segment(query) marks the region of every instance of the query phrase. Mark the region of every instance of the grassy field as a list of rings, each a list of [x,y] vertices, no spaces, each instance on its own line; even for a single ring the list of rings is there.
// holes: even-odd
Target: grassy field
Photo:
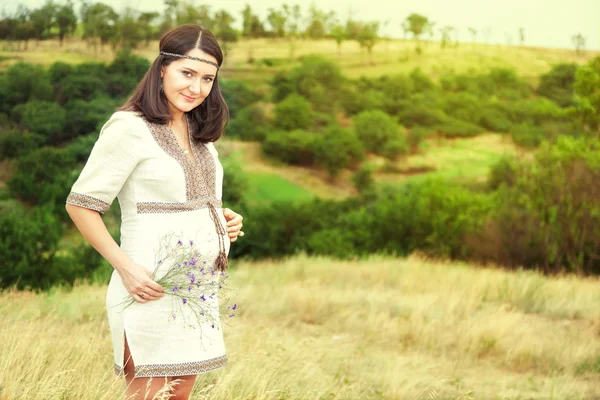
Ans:
[[[434,80],[447,71],[465,72],[472,71],[486,71],[493,67],[513,67],[519,75],[535,83],[539,75],[549,70],[552,64],[563,62],[584,63],[600,53],[596,51],[584,51],[578,55],[573,50],[461,43],[457,48],[441,49],[438,43],[424,42],[423,53],[418,56],[414,50],[415,46],[412,41],[398,40],[381,40],[374,48],[372,54],[368,54],[354,41],[343,42],[339,55],[336,43],[332,40],[298,40],[294,42],[294,59],[290,58],[290,43],[284,40],[262,39],[243,40],[230,44],[221,74],[226,78],[237,78],[263,83],[271,78],[273,73],[277,70],[294,66],[296,57],[308,54],[320,54],[335,59],[348,77],[371,76],[408,72],[418,66]],[[56,61],[79,63],[87,61],[97,61],[108,62],[114,57],[113,51],[107,46],[101,51],[95,51],[80,39],[69,39],[62,48],[56,40],[43,41],[38,44],[34,41],[30,42],[27,51],[9,51],[7,42],[0,43],[0,70],[20,60],[38,64],[49,65]],[[143,46],[135,50],[137,54],[152,60],[156,57],[159,42],[153,41],[147,47]],[[262,59],[275,59],[277,66],[266,66]]]
[[[441,177],[470,184],[477,184],[485,182],[490,168],[504,155],[528,156],[530,152],[516,147],[509,136],[495,133],[487,133],[476,137],[451,139],[440,137],[427,139],[423,143],[419,152],[401,158],[392,164],[393,172],[386,172],[385,159],[370,154],[366,161],[379,170],[373,176],[378,183],[396,184],[435,177]],[[292,166],[264,158],[258,142],[247,142],[225,139],[217,143],[220,153],[226,157],[230,154],[236,154],[242,168],[249,175],[249,185],[248,198],[251,203],[257,204],[265,200],[304,200],[312,194],[325,198],[339,199],[356,193],[351,180],[353,172],[349,170],[342,171],[333,181],[323,169]]]
[[[237,399],[475,399],[600,399],[600,297],[597,280],[568,277],[547,278],[531,272],[509,272],[451,263],[436,262],[415,256],[404,259],[372,258],[368,260],[343,262],[299,256],[280,262],[238,263],[232,273],[231,284],[239,289],[234,299],[241,305],[240,312],[224,330],[230,365],[221,370],[200,376],[192,399],[232,400]],[[123,384],[113,376],[111,345],[104,307],[105,287],[80,284],[71,291],[56,289],[49,293],[5,292],[0,297],[0,400],[34,399],[94,400],[119,398]]]

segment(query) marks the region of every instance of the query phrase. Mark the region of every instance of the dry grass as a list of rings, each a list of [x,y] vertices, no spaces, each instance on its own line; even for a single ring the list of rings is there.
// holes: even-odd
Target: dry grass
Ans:
[[[372,258],[368,260],[343,262],[303,257],[278,262],[239,263],[231,276],[240,293],[235,296],[241,307],[240,314],[224,329],[230,365],[219,371],[199,376],[193,399],[423,399],[427,398],[450,399],[594,399],[600,398],[600,294],[597,280],[572,277],[547,278],[531,272],[509,272],[450,263],[436,262],[416,257],[406,259]],[[112,352],[104,308],[105,288],[81,284],[71,291],[58,290],[45,294],[6,292],[0,298],[0,399],[118,399],[123,385],[112,374]]]

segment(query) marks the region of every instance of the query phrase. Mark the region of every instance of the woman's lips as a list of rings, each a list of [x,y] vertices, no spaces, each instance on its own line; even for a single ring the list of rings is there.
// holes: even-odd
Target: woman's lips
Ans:
[[[195,102],[196,100],[196,98],[187,96],[182,94],[183,97],[189,102]]]

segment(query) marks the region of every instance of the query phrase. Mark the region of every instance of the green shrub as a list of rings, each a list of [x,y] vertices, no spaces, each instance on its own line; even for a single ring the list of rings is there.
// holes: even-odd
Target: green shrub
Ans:
[[[5,267],[0,269],[0,289],[15,287],[19,289],[48,289],[53,285],[64,282],[64,277],[54,260],[55,251],[63,233],[63,224],[59,223],[53,210],[37,207],[26,213],[22,208],[16,208],[0,213],[0,257]]]
[[[58,143],[63,133],[66,120],[66,112],[58,103],[52,102],[34,100],[25,104],[23,110],[23,115],[21,121],[22,124],[31,131],[41,134],[48,138],[48,141],[52,143]]]
[[[540,81],[537,90],[539,94],[548,98],[562,107],[566,107],[572,105],[572,101],[574,92],[573,88],[577,69],[577,65],[573,63],[561,63],[552,66],[551,70],[547,73],[540,76]]]
[[[300,130],[290,131],[291,132],[279,131],[269,132],[262,144],[262,149],[265,154],[271,156],[289,164],[310,166],[315,164],[315,151],[319,136],[308,132]]]
[[[69,159],[73,158],[77,163],[85,162],[88,158],[90,154],[92,149],[99,137],[99,132],[79,136],[76,138],[65,147],[63,149]]]
[[[570,271],[587,274],[600,274],[600,262],[597,256],[600,245],[600,193],[597,183],[600,179],[600,138],[574,138],[560,135],[555,142],[544,144],[536,154],[534,160],[524,160],[519,163],[517,176],[513,185],[502,185],[496,195],[496,202],[479,240],[473,250],[478,251],[481,258],[512,267],[540,268],[548,272]]]
[[[250,106],[242,108],[234,119],[230,121],[226,128],[226,136],[231,137],[238,138],[242,140],[253,141],[259,141],[263,140],[269,128],[270,123],[266,116],[262,106],[258,104],[251,104]]]
[[[246,175],[242,169],[238,160],[235,157],[229,156],[221,158],[224,171],[223,190],[223,202],[226,206],[234,209],[243,208],[245,205],[245,197],[248,187],[248,180]]]
[[[518,160],[512,156],[504,156],[491,167],[488,176],[488,185],[489,189],[494,190],[498,189],[500,186],[505,185],[509,187],[514,186],[518,178],[519,170],[520,166]]]
[[[407,137],[407,143],[409,151],[414,153],[417,152],[423,140],[430,135],[435,132],[435,130],[427,127],[415,126],[408,132]]]
[[[43,67],[22,62],[19,62],[7,68],[0,78],[0,86],[2,89],[2,93],[3,100],[0,104],[0,111],[7,113],[17,104],[25,103],[31,100],[49,101],[53,99],[53,95],[54,91],[47,72]]]
[[[32,133],[16,131],[11,131],[0,133],[0,161],[13,158],[21,157],[40,147],[46,141],[46,137],[42,135]]]
[[[464,92],[460,92],[458,93],[449,93],[444,96],[444,112],[453,118],[456,119],[474,124],[478,124],[483,115],[483,109],[481,99],[472,94]]]
[[[481,116],[478,124],[488,130],[494,132],[508,132],[512,126],[511,122],[505,113],[501,111],[498,107],[484,106],[481,111]]]
[[[409,77],[412,82],[412,86],[414,91],[419,92],[423,92],[431,90],[435,88],[434,82],[426,75],[423,72],[420,68],[414,68],[409,75]]]
[[[106,69],[107,75],[118,74],[133,78],[136,81],[140,81],[148,70],[151,64],[145,57],[141,57],[133,54],[130,48],[126,48],[116,53],[118,54]]]
[[[363,143],[366,149],[374,153],[379,154],[383,154],[383,149],[389,142],[398,138],[401,134],[401,128],[394,118],[379,110],[369,110],[362,112],[354,117],[353,120],[356,132],[359,138]]]
[[[222,92],[224,98],[229,108],[231,118],[235,118],[240,110],[257,101],[261,100],[262,96],[255,90],[254,90],[250,84],[244,81],[232,79],[227,79],[223,80],[219,79],[219,86]]]
[[[346,88],[342,97],[341,102],[342,105],[347,114],[351,116],[367,110],[381,110],[386,103],[386,95],[381,91],[369,89],[364,91],[357,88]]]
[[[74,67],[70,64],[58,61],[53,63],[48,70],[50,81],[53,85],[57,84],[62,80],[73,73]]]
[[[391,160],[395,160],[397,158],[401,155],[406,154],[410,151],[410,146],[409,146],[407,138],[405,134],[401,134],[394,137],[387,141],[382,147],[380,151],[381,155]]]
[[[274,91],[273,97],[276,102],[281,101],[293,93],[297,93],[308,99],[309,102],[314,105],[316,110],[324,112],[334,112],[341,99],[341,95],[344,82],[344,78],[338,65],[330,59],[319,56],[304,56],[300,61],[300,65],[290,71],[282,71],[276,74],[272,83]]]
[[[374,169],[371,165],[367,164],[363,164],[359,169],[359,170],[354,173],[352,177],[352,182],[354,186],[359,193],[363,193],[371,191],[375,186],[375,181],[373,175]]]
[[[485,129],[479,126],[464,121],[453,119],[447,119],[444,123],[440,124],[435,127],[437,131],[447,137],[467,137],[476,135],[485,132]]]
[[[59,83],[60,89],[59,101],[63,104],[75,100],[83,100],[88,101],[106,92],[106,80],[101,77],[88,75],[77,75],[73,74],[68,76]]]
[[[303,129],[307,129],[311,124],[311,106],[310,102],[300,95],[294,93],[285,98],[284,100],[277,104],[274,111],[275,113],[274,125],[279,128],[286,130]]]
[[[444,123],[449,117],[440,109],[434,109],[424,106],[417,105],[415,106],[411,106],[405,109],[398,114],[398,118],[401,124],[407,127],[420,126],[425,126],[432,127]]]
[[[31,204],[53,207],[57,210],[63,210],[66,197],[73,183],[72,169],[77,165],[73,154],[60,149],[49,147],[44,147],[33,151],[21,158],[17,159],[15,174],[9,180],[7,184],[12,195]]]
[[[315,148],[316,158],[318,163],[326,168],[331,176],[336,176],[341,169],[354,166],[364,158],[364,147],[354,131],[335,125],[330,125],[324,133],[320,136]]]
[[[65,140],[94,132],[98,132],[101,127],[114,112],[119,103],[118,101],[105,97],[97,97],[90,101],[78,100],[71,101],[65,105],[66,115],[66,120],[64,132],[60,137]]]
[[[535,148],[539,147],[542,142],[549,139],[548,138],[545,131],[541,127],[533,125],[529,123],[524,123],[520,124],[511,126],[510,133],[512,138],[515,143],[521,146],[528,148]]]

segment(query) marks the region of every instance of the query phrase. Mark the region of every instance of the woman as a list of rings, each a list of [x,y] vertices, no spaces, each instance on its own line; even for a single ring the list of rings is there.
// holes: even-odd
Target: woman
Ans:
[[[173,308],[173,296],[164,296],[164,289],[151,278],[155,267],[160,238],[171,232],[199,247],[203,260],[220,272],[226,269],[229,244],[242,235],[242,216],[221,207],[223,170],[213,143],[220,137],[228,118],[228,109],[218,86],[218,71],[223,61],[223,54],[214,36],[208,31],[196,25],[182,25],[161,37],[159,54],[129,100],[105,124],[85,166],[67,198],[66,210],[84,237],[114,268],[106,296],[108,316],[114,349],[115,371],[126,378],[128,396],[135,399],[150,398],[167,382],[175,380],[172,399],[188,399],[197,374],[225,366],[227,362],[219,321],[215,324],[197,320],[199,329],[192,329],[175,319],[168,320]],[[119,200],[122,218],[120,246],[112,239],[99,214],[107,210],[116,196]],[[129,294],[136,301],[129,308],[118,307]]]

